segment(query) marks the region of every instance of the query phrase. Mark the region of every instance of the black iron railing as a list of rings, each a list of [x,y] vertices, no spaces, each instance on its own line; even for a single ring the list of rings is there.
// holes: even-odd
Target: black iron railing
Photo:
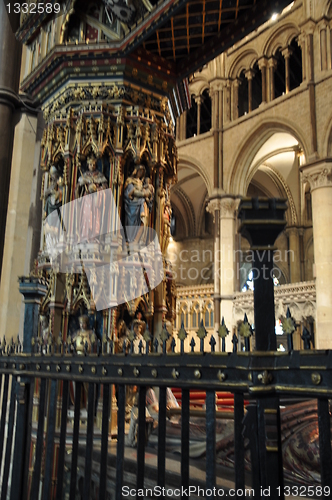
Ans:
[[[112,345],[104,343],[104,353],[80,355],[63,346],[51,347],[48,355],[41,352],[28,354],[18,353],[14,343],[0,358],[0,369],[2,389],[2,403],[0,429],[0,447],[6,451],[1,458],[4,462],[1,497],[5,499],[9,489],[11,499],[38,498],[41,490],[43,499],[64,499],[64,488],[69,488],[69,499],[77,498],[77,468],[79,448],[82,444],[82,393],[87,397],[87,411],[84,435],[84,483],[82,498],[90,498],[92,459],[96,433],[96,402],[97,394],[101,413],[100,445],[100,463],[98,499],[106,498],[109,426],[112,386],[117,385],[117,447],[114,488],[117,500],[122,498],[125,440],[125,389],[128,384],[138,386],[137,478],[136,489],[143,488],[145,479],[146,415],[146,392],[149,387],[159,387],[158,448],[156,457],[157,475],[156,485],[165,486],[167,471],[165,465],[167,431],[166,387],[177,387],[182,389],[181,424],[181,484],[185,489],[189,487],[190,399],[190,387],[206,391],[206,490],[216,486],[216,391],[231,391],[234,395],[234,427],[235,489],[245,489],[245,450],[244,439],[248,437],[251,456],[252,485],[256,498],[260,498],[260,486],[275,485],[270,498],[282,498],[275,484],[276,471],[267,467],[262,461],[262,451],[278,455],[282,462],[282,451],[277,410],[269,403],[276,395],[318,399],[319,443],[322,487],[332,487],[332,472],[329,400],[332,396],[332,351],[248,352],[231,353],[219,352],[184,353],[164,352],[117,354],[108,353]],[[73,427],[68,423],[69,391],[74,388]],[[71,452],[70,482],[65,486],[65,461],[68,448]],[[252,399],[252,404],[244,408],[244,396]]]

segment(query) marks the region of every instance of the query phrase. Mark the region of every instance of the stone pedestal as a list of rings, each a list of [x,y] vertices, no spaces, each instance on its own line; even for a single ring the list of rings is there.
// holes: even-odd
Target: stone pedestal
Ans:
[[[326,159],[323,161],[319,161],[303,167],[303,180],[309,183],[311,188],[312,202],[313,231],[316,285],[316,298],[317,302],[316,313],[316,332],[315,347],[319,349],[324,349],[331,348],[332,332],[332,236],[331,228],[332,226],[332,159]]]
[[[31,352],[31,342],[32,338],[36,337],[38,333],[38,326],[39,306],[43,298],[45,297],[47,290],[46,284],[43,284],[39,278],[31,277],[21,277],[19,280],[19,291],[24,297],[25,308],[23,340],[23,351],[26,353]]]

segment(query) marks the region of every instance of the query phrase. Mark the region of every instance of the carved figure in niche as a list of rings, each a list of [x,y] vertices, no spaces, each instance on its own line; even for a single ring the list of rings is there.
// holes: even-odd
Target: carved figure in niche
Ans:
[[[81,241],[94,240],[101,234],[105,232],[106,219],[105,208],[105,197],[102,191],[108,188],[107,179],[102,173],[97,170],[97,161],[95,156],[91,155],[88,159],[88,170],[79,177],[75,192],[76,198],[83,197],[77,226],[79,238]],[[86,196],[88,195],[92,195],[96,192],[96,196]]]
[[[152,209],[154,194],[154,189],[149,180],[146,179],[143,183],[145,175],[145,168],[143,165],[139,165],[127,179],[124,186],[125,214],[125,223],[128,242],[133,242],[141,236],[142,232],[140,229],[148,226],[148,221],[149,213]]]
[[[121,353],[123,352],[123,348],[124,340],[126,343],[126,352],[128,352],[128,348],[129,344],[127,342],[128,340],[129,330],[124,320],[123,319],[119,321],[118,326],[118,337],[116,349],[116,352]]]
[[[89,322],[89,318],[86,314],[79,317],[79,329],[74,333],[73,337],[73,341],[76,342],[76,350],[77,354],[81,356],[85,354],[85,347],[87,343],[87,353],[92,353],[92,344],[95,342],[96,338],[94,331],[90,329]],[[86,409],[87,405],[88,395],[88,391],[89,383],[83,383],[83,390],[81,396],[81,409]],[[74,393],[71,399],[74,404]]]
[[[63,190],[63,180],[58,170],[55,166],[51,166],[49,173],[50,178],[49,185],[44,194],[44,210],[43,219],[45,220],[52,213],[59,210],[62,204]],[[46,222],[49,224],[49,221]]]
[[[92,343],[95,343],[96,337],[94,331],[90,329],[89,324],[89,319],[87,315],[83,315],[79,317],[79,330],[76,331],[72,339],[76,342],[76,348],[77,354],[82,355],[84,354],[85,345],[87,342],[87,352],[90,353],[92,348]]]
[[[47,347],[48,341],[50,333],[49,322],[49,320],[46,314],[40,314],[39,318],[40,326],[40,336],[42,344],[42,348],[45,353],[47,349]]]

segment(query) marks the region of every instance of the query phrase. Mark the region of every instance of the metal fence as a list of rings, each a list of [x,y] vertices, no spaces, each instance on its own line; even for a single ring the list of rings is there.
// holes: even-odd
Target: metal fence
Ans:
[[[146,392],[149,387],[159,387],[158,444],[156,455],[156,473],[155,484],[164,487],[166,482],[166,422],[167,418],[166,387],[181,387],[181,486],[185,489],[189,488],[190,389],[195,388],[206,391],[206,490],[216,487],[216,391],[231,391],[234,395],[234,452],[235,490],[246,489],[244,440],[248,438],[251,458],[252,487],[256,498],[263,498],[261,488],[271,488],[270,498],[283,498],[282,450],[281,446],[279,397],[291,396],[318,400],[319,444],[322,488],[332,488],[332,472],[329,400],[332,394],[332,352],[307,350],[282,353],[244,352],[214,352],[214,342],[206,353],[203,339],[200,353],[166,352],[166,339],[161,352],[148,342],[144,353],[112,353],[112,344],[96,345],[96,354],[78,355],[73,345],[50,345],[47,354],[38,348],[31,354],[19,353],[19,345],[12,344],[3,350],[0,360],[2,399],[0,431],[2,470],[1,499],[6,499],[9,492],[11,500],[24,499],[111,498],[107,488],[107,473],[109,448],[111,392],[112,385],[117,385],[117,432],[114,488],[116,500],[122,499],[125,465],[125,397],[127,384],[138,386],[138,413],[136,489],[143,489],[145,478],[146,416]],[[99,482],[92,492],[93,454],[96,432],[100,434],[99,471],[94,470]],[[78,469],[79,447],[84,458],[84,484],[78,497]],[[87,397],[87,411],[83,442],[81,408],[83,392]],[[74,386],[72,428],[68,417],[69,393]],[[96,399],[98,395],[101,419],[100,433],[96,425]],[[245,409],[244,398],[249,398],[250,403]],[[311,347],[305,337],[305,347]],[[6,417],[9,427],[5,433]],[[70,426],[70,443],[67,434]],[[68,448],[71,453],[68,461]]]

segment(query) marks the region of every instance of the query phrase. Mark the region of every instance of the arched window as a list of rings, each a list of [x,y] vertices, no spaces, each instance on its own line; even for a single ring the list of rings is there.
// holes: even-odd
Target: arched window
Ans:
[[[242,70],[239,77],[238,98],[238,117],[240,117],[247,113],[248,113],[248,81],[245,75],[245,70]]]
[[[200,132],[201,134],[207,132],[211,129],[211,99],[209,93],[207,89],[203,91],[202,98],[201,109],[200,128]]]
[[[213,306],[211,302],[209,302],[205,310],[205,326],[206,328],[213,327],[214,325],[214,315]]]
[[[279,48],[276,52],[274,57],[276,61],[276,67],[274,73],[274,88],[275,90],[274,97],[277,98],[284,94],[286,90],[285,75],[285,61],[280,49]]]
[[[252,91],[252,110],[258,108],[262,101],[262,74],[258,66],[258,63],[256,62],[253,67]]]
[[[181,321],[181,325],[183,324],[185,328],[189,328],[188,327],[189,320],[188,322],[189,317],[188,312],[188,308],[186,304],[184,304],[181,309],[180,316]]]
[[[69,21],[67,35],[67,41],[70,42],[74,42],[79,41],[80,37],[80,29],[81,21],[79,17],[74,14],[70,17]]]
[[[298,87],[302,82],[302,51],[297,42],[295,37],[291,42],[289,46],[291,52],[290,56],[289,65],[290,89],[290,91]]]
[[[193,308],[192,313],[192,327],[194,328],[198,328],[200,324],[201,319],[200,308],[198,303],[196,303]]]
[[[197,135],[197,102],[196,104],[193,94],[191,97],[191,107],[187,112],[186,134],[186,138],[189,138],[194,136]]]

